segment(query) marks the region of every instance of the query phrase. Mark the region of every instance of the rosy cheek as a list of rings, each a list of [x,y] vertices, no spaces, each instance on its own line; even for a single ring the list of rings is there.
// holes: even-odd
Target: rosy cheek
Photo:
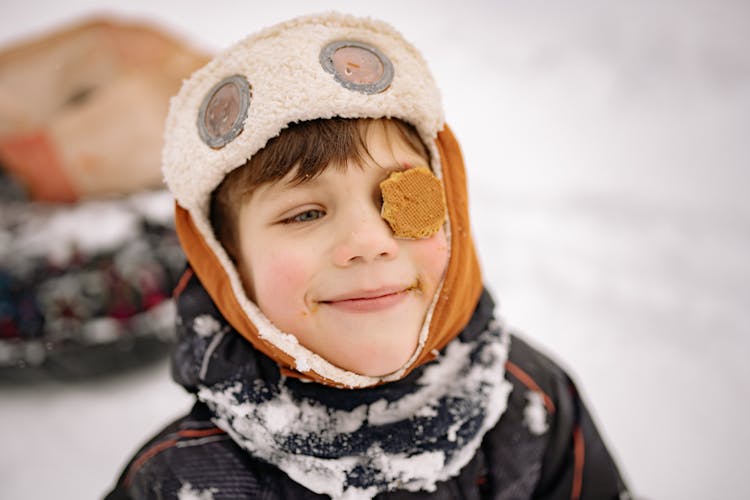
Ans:
[[[442,278],[448,263],[448,245],[444,230],[441,230],[433,236],[427,239],[414,241],[416,255],[421,262],[420,266],[428,279],[436,283]]]
[[[258,268],[254,274],[255,280],[256,299],[261,310],[273,320],[272,316],[289,312],[291,308],[298,308],[302,306],[306,291],[306,285],[309,276],[309,272],[304,263],[298,256],[278,253],[272,257],[259,264]]]

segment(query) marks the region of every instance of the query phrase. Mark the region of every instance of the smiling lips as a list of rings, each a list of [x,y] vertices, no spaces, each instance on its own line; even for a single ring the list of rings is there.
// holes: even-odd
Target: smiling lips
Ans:
[[[387,309],[396,305],[406,298],[410,292],[418,290],[417,284],[405,287],[389,287],[373,290],[356,292],[337,297],[331,300],[320,301],[320,304],[331,306],[345,311],[354,312],[375,312]]]

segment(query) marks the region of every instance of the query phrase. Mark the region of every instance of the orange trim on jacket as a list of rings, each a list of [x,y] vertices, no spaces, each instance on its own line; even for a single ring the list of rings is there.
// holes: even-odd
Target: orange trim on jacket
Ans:
[[[144,451],[133,461],[123,482],[126,487],[130,485],[132,478],[145,463],[152,458],[163,451],[176,445],[181,439],[186,438],[190,439],[206,437],[223,434],[227,434],[219,428],[211,428],[202,430],[190,429],[183,430],[177,432],[175,437],[162,441],[158,442]]]
[[[509,360],[505,366],[506,370],[514,376],[529,389],[537,392],[542,395],[545,406],[548,412],[553,413],[555,412],[555,405],[551,397],[545,392],[541,388],[533,379],[533,378],[517,365]]]

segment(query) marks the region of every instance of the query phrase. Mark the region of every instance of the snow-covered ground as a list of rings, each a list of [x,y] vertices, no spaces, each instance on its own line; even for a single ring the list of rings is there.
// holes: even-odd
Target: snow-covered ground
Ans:
[[[332,8],[382,18],[394,24],[424,52],[443,90],[448,120],[462,143],[469,171],[474,227],[486,278],[507,321],[570,368],[594,411],[598,422],[637,496],[650,499],[744,499],[750,431],[745,421],[750,393],[750,262],[750,144],[750,3],[737,0],[510,2],[381,0],[358,2],[315,2],[315,12]],[[136,445],[191,404],[188,397],[170,381],[165,362],[136,373],[84,384],[50,383],[33,389],[2,386],[0,396],[0,497],[80,499],[101,497]],[[85,14],[112,12],[154,21],[207,49],[218,49],[265,25],[311,10],[311,2],[218,2],[90,1],[46,2],[30,0],[0,4],[0,42],[5,43]]]

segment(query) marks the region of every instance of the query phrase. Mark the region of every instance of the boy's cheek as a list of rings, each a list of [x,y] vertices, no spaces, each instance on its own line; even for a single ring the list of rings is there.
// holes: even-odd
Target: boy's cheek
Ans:
[[[436,281],[441,279],[447,267],[449,254],[448,249],[448,244],[444,229],[442,229],[430,238],[419,240],[413,240],[411,244],[413,245],[415,255],[420,262],[422,268],[430,277]]]
[[[288,308],[304,296],[308,272],[304,263],[296,255],[284,253],[278,253],[257,265],[258,269],[252,270],[255,278],[254,289],[256,293],[255,301],[262,310],[266,308],[275,310],[281,307]],[[268,315],[268,311],[262,311]]]

